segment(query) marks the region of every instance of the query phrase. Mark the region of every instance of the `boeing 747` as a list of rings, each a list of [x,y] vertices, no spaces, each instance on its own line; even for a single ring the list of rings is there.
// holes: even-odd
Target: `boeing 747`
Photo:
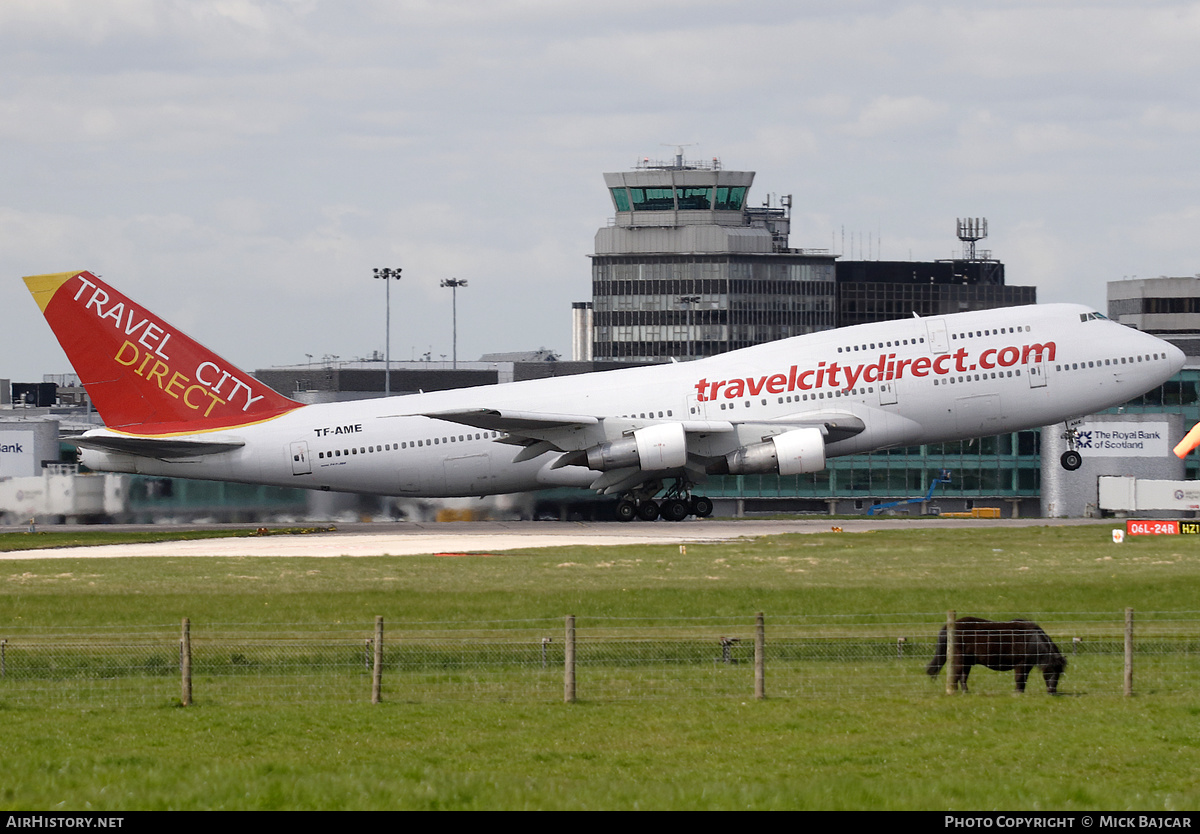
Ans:
[[[617,496],[616,515],[621,520],[707,516],[713,503],[694,489],[711,475],[754,473],[802,474],[822,470],[829,457],[1012,432],[1071,420],[1130,400],[1171,378],[1184,365],[1184,353],[1167,342],[1113,322],[1087,307],[1067,304],[1024,306],[860,325],[789,338],[694,361],[361,401],[304,405],[279,394],[121,294],[90,272],[76,270],[24,279],[106,425],[74,438],[82,464],[94,470],[400,496],[479,496],[556,487],[577,487]],[[1080,458],[1072,443],[1062,462],[1067,469],[1079,468]]]

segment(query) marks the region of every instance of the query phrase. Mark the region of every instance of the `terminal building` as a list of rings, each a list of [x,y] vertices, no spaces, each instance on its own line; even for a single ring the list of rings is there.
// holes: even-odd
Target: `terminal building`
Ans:
[[[927,262],[893,261],[837,261],[836,271],[838,298],[838,327],[908,317],[914,314],[923,317],[931,317],[960,312],[1037,303],[1036,288],[1031,286],[1007,286],[1004,280],[1004,265],[998,261],[965,258]]]
[[[958,237],[965,244],[962,258],[934,261],[841,260],[827,249],[790,247],[792,196],[785,195],[778,206],[751,206],[749,196],[755,172],[724,170],[719,162],[686,161],[681,154],[666,162],[641,161],[633,171],[603,174],[615,215],[595,234],[591,302],[576,302],[572,311],[572,358],[637,364],[692,359],[831,328],[894,319],[1036,303],[1036,288],[1006,285],[1004,264],[974,246],[987,235],[986,219],[958,220]]]
[[[1200,276],[1185,277],[1161,277],[1149,279],[1131,279],[1109,282],[1107,288],[1109,318],[1121,323],[1160,337],[1175,344],[1190,358],[1200,362]]]
[[[1176,378],[1124,405],[1122,414],[1165,415],[1178,414],[1182,417],[1181,430],[1185,433],[1200,421],[1200,276],[1114,280],[1107,284],[1108,318],[1170,341],[1185,352],[1187,362]],[[1192,452],[1183,462],[1182,476],[1188,480],[1200,480],[1200,455]]]

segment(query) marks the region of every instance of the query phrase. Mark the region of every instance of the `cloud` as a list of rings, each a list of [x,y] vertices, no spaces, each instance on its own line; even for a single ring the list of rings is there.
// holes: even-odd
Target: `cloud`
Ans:
[[[948,109],[946,105],[920,96],[893,97],[882,96],[874,99],[861,108],[855,120],[843,127],[844,133],[857,138],[893,137],[898,133],[909,133],[931,127],[941,121]]]
[[[1194,224],[1200,96],[1193,82],[1200,56],[1200,3],[1012,0],[988,6],[855,0],[807,2],[504,0],[318,2],[314,0],[5,0],[0,12],[0,157],[6,187],[0,197],[0,264],[7,275],[91,267],[236,361],[249,365],[294,361],[302,353],[351,355],[382,347],[382,304],[371,267],[402,266],[393,343],[449,353],[449,299],[440,278],[470,279],[460,298],[460,355],[543,344],[567,352],[570,301],[589,298],[592,238],[613,212],[601,175],[688,142],[687,155],[758,172],[751,200],[793,194],[793,246],[827,248],[846,230],[890,257],[941,258],[956,250],[955,216],[989,216],[992,248],[1015,284],[1043,283],[1041,297],[1103,297],[1104,280],[1124,274],[1195,271],[1200,255]],[[0,338],[1,376],[38,377],[44,363],[45,327],[32,316],[13,322]],[[3,296],[18,310],[19,285]]]

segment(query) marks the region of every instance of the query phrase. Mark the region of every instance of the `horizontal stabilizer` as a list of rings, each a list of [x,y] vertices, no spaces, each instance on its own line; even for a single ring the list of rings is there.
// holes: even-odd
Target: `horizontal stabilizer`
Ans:
[[[239,440],[189,440],[177,438],[164,438],[104,435],[90,436],[62,436],[62,441],[79,447],[101,451],[161,459],[187,458],[217,454],[233,450],[244,446],[244,442]]]

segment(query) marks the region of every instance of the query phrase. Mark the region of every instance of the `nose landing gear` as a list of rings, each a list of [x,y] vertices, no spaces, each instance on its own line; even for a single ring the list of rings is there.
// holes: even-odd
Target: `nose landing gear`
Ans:
[[[1063,468],[1068,471],[1076,471],[1082,466],[1082,456],[1076,449],[1076,445],[1078,438],[1078,430],[1068,424],[1063,435],[1068,444],[1068,450],[1061,455],[1060,459],[1060,463]]]

